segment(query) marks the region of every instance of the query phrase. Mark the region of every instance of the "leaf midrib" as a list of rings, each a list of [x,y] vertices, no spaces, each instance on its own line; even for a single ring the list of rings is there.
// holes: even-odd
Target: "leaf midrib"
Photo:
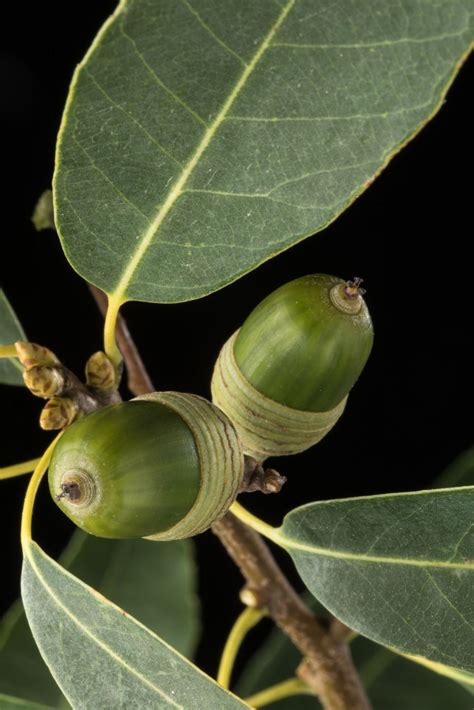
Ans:
[[[219,113],[204,133],[195,151],[174,184],[150,225],[138,241],[137,246],[115,289],[110,294],[110,301],[114,301],[116,306],[124,303],[128,300],[125,295],[127,287],[160,227],[177,200],[183,193],[184,187],[200,160],[229,111],[270,44],[274,35],[280,28],[297,0],[288,0],[277,19],[261,43],[253,58],[244,69],[238,81],[224,103]]]
[[[389,564],[405,566],[426,567],[466,570],[474,570],[474,562],[468,561],[461,563],[439,560],[416,559],[392,557],[376,555],[367,555],[345,551],[332,550],[300,542],[288,537],[281,532],[281,529],[277,529],[276,533],[272,536],[274,541],[288,550],[293,550],[314,555],[317,555],[336,559],[349,560],[361,562]]]

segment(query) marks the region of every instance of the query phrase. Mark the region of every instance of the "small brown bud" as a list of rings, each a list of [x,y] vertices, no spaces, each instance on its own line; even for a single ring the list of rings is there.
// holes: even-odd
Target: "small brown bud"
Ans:
[[[287,478],[274,469],[265,469],[262,483],[261,490],[264,494],[271,494],[280,492],[283,486],[286,482]]]
[[[17,341],[15,344],[16,352],[21,363],[25,369],[29,369],[33,367],[60,365],[60,362],[56,355],[48,349],[38,344],[25,341]]]
[[[35,366],[23,371],[23,378],[26,386],[33,395],[47,399],[52,397],[60,393],[64,386],[64,378],[61,372],[58,368],[51,366]]]
[[[43,430],[59,430],[64,428],[72,423],[76,417],[78,413],[77,407],[73,400],[66,398],[54,397],[47,402],[40,415],[40,425]]]
[[[86,381],[87,385],[95,389],[106,390],[114,388],[116,383],[115,370],[113,364],[104,352],[98,351],[91,356],[87,362],[85,370],[86,374]]]
[[[244,460],[244,474],[241,487],[241,492],[249,492],[259,491],[265,494],[279,493],[287,478],[273,469],[264,469],[262,464],[251,456],[245,455]]]

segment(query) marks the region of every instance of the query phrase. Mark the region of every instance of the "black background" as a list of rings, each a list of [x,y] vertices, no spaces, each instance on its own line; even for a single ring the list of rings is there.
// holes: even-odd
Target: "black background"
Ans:
[[[329,228],[269,262],[222,291],[195,302],[173,305],[128,304],[123,310],[158,389],[176,389],[206,395],[213,363],[221,345],[262,297],[289,279],[311,272],[364,277],[376,334],[374,349],[368,365],[350,397],[346,413],[333,432],[314,449],[299,456],[274,462],[290,479],[280,497],[249,496],[244,502],[267,520],[278,525],[285,511],[309,500],[421,488],[428,485],[456,455],[472,444],[472,256],[468,253],[473,234],[467,225],[473,179],[468,176],[472,114],[469,107],[474,69],[472,58],[462,70],[439,114],[391,164],[367,192]],[[52,232],[35,233],[29,218],[37,197],[51,182],[55,139],[73,67],[82,57],[99,26],[116,4],[112,2],[30,4],[27,17],[20,3],[9,11],[0,52],[0,127],[2,166],[0,280],[31,340],[50,346],[70,368],[81,374],[86,358],[101,346],[101,320],[83,282],[68,265]],[[241,578],[212,535],[208,532],[197,539],[206,635],[197,659],[212,673],[229,626],[239,607],[237,596]],[[39,455],[50,438],[36,426],[41,403],[22,389],[1,387],[1,466]],[[0,613],[18,596],[20,567],[19,518],[26,480],[17,479],[1,483],[1,556]],[[35,514],[35,536],[51,555],[60,552],[73,528],[62,518],[43,490]],[[285,568],[293,575],[291,564],[281,556]]]

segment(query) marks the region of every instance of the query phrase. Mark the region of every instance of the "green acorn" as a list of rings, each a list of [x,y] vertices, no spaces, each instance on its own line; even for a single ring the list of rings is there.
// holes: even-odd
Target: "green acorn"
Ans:
[[[317,274],[296,279],[274,291],[255,308],[238,331],[224,345],[215,366],[211,386],[214,403],[227,414],[236,428],[246,453],[261,461],[270,456],[298,453],[318,442],[334,425],[344,409],[348,393],[364,368],[372,347],[373,331],[370,317],[358,278],[350,283],[333,276]]]
[[[145,537],[156,540],[168,540],[189,537],[207,529],[228,510],[236,496],[242,481],[244,464],[241,446],[234,428],[225,415],[208,401],[195,395],[172,392],[162,392],[143,396],[99,410],[79,420],[66,430],[54,450],[49,469],[49,483],[51,494],[64,513],[78,526],[91,534],[108,538],[132,538]]]

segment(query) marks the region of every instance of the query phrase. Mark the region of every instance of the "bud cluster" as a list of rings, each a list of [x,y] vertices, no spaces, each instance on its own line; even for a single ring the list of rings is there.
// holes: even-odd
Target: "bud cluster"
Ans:
[[[86,385],[82,384],[68,369],[64,367],[56,355],[46,347],[28,341],[17,341],[15,345],[18,358],[24,368],[23,377],[25,385],[33,395],[48,400],[41,413],[39,421],[41,428],[45,430],[60,430],[70,425],[79,415],[96,409],[98,405],[95,396],[114,392],[115,384],[114,367],[104,352],[97,352],[90,357],[85,367]]]

